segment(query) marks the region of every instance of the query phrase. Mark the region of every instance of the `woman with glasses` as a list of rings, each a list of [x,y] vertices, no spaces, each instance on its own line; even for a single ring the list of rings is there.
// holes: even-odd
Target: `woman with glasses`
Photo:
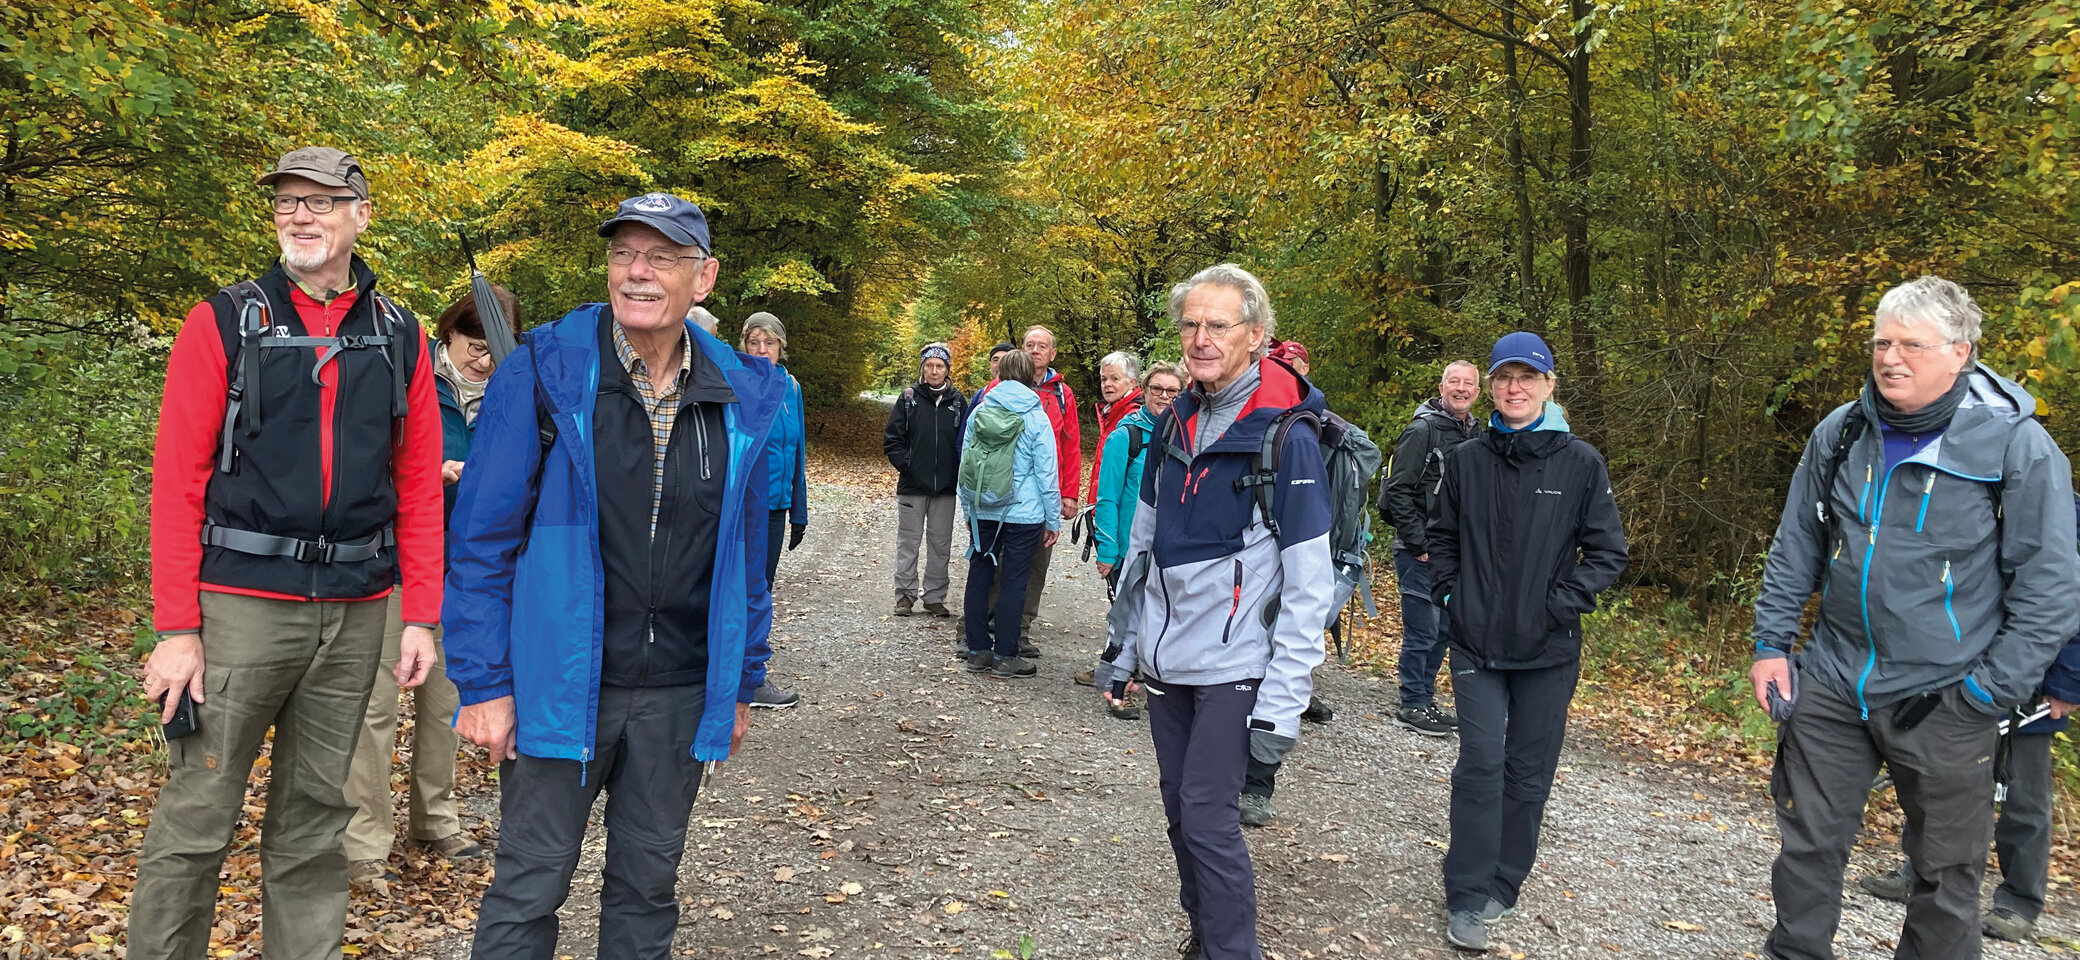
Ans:
[[[786,527],[786,550],[797,548],[805,534],[807,521],[805,416],[803,396],[799,382],[789,373],[782,409],[767,436],[765,455],[768,466],[769,486],[766,573],[768,583],[773,584],[782,551],[782,531]],[[770,312],[757,312],[743,320],[741,339],[743,352],[766,359],[784,369],[787,339],[783,322]],[[782,689],[770,680],[757,690],[751,707],[778,708],[795,705],[800,695]]]
[[[358,744],[345,786],[346,799],[356,808],[344,837],[351,883],[366,886],[385,879],[395,830],[390,782],[392,751],[396,737],[400,693],[391,672],[399,656],[403,629],[401,589],[391,594],[384,640],[383,663],[366,706]],[[442,655],[414,697],[414,737],[410,775],[408,838],[451,860],[482,857],[483,850],[461,827],[454,792],[458,737],[450,723],[460,704]],[[439,316],[430,346],[442,424],[442,473],[446,508],[453,509],[456,486],[467,461],[481,402],[495,367],[473,293],[467,293]],[[493,285],[491,293],[517,338],[521,329],[517,298],[504,287]]]

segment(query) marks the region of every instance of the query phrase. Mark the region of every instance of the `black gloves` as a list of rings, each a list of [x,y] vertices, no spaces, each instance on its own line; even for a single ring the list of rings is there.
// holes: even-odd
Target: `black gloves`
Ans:
[[[791,551],[798,547],[804,537],[806,529],[806,524],[791,524],[786,549]]]

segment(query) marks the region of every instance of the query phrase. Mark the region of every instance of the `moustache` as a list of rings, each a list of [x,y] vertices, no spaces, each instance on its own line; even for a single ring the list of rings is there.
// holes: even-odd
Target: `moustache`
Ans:
[[[668,295],[661,285],[632,282],[621,284],[618,291],[621,295],[631,297],[637,296],[652,297],[663,299]]]

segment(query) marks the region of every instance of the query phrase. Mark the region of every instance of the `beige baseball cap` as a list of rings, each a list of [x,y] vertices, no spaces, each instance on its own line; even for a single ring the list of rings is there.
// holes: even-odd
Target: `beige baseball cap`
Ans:
[[[370,200],[370,189],[356,157],[336,148],[321,146],[307,146],[292,150],[282,155],[272,170],[256,178],[256,184],[268,185],[285,176],[301,177],[326,186],[347,188],[362,200]]]

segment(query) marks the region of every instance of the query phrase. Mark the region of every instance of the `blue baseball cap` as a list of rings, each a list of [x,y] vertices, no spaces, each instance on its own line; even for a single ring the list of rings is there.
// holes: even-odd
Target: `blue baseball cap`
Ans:
[[[1505,363],[1518,362],[1529,366],[1540,373],[1553,373],[1554,367],[1551,350],[1543,339],[1534,333],[1517,330],[1500,338],[1492,349],[1488,373],[1492,374]]]
[[[620,226],[627,223],[640,223],[658,230],[675,243],[698,246],[704,253],[712,254],[709,229],[704,213],[696,204],[668,193],[654,192],[621,201],[615,216],[600,224],[597,235],[610,238]]]

